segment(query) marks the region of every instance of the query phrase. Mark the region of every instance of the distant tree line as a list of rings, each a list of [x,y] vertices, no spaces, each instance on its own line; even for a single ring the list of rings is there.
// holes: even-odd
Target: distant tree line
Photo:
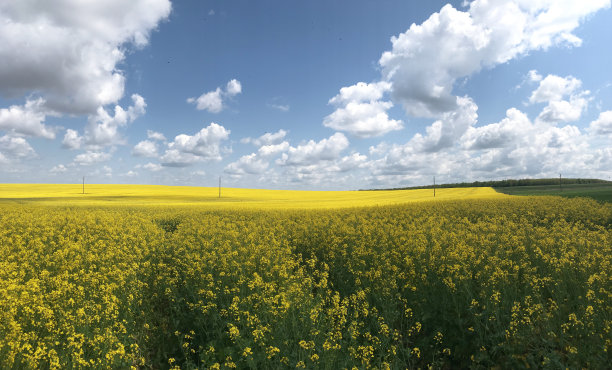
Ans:
[[[585,184],[612,184],[612,181],[597,179],[569,178],[544,178],[540,179],[511,179],[492,181],[481,181],[441,184],[436,184],[435,188],[450,188],[473,187],[506,187],[527,186],[550,185],[558,185],[561,183],[562,185]],[[394,188],[382,189],[361,189],[364,190],[402,190],[425,189],[432,189],[435,185],[426,185],[422,186],[418,186]]]

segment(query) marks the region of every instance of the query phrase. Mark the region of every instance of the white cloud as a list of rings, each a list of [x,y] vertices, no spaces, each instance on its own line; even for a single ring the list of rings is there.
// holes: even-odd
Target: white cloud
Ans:
[[[152,140],[159,141],[165,141],[167,140],[165,136],[161,133],[150,130],[147,130],[147,138]]]
[[[23,0],[16,2],[0,2],[0,59],[0,81],[0,95],[16,97],[33,92],[43,98],[46,109],[64,114],[87,114],[95,112],[98,107],[117,102],[123,96],[125,76],[116,67],[124,58],[124,51],[127,43],[141,47],[146,45],[149,33],[170,13],[171,5],[168,0],[138,0],[126,2],[117,1],[100,3],[54,0],[42,2],[34,0]]]
[[[12,133],[32,136],[43,137],[49,139],[55,139],[55,131],[44,124],[47,112],[44,107],[45,101],[41,98],[33,100],[27,100],[24,106],[13,105],[8,108],[0,108],[0,130],[8,131]]]
[[[100,148],[105,146],[121,144],[124,142],[118,129],[126,126],[137,118],[145,113],[146,108],[146,104],[143,98],[136,93],[131,96],[133,103],[126,111],[121,106],[116,105],[114,111],[114,115],[110,115],[104,108],[99,107],[96,115],[91,116],[88,124],[85,130],[84,139],[86,144],[92,148]]]
[[[596,135],[612,135],[612,111],[603,111],[605,112],[600,112],[599,117],[595,120],[591,122],[588,129],[589,133]]]
[[[391,147],[392,146],[388,143],[383,141],[377,144],[377,145],[369,147],[369,154],[372,156],[377,156],[384,155]]]
[[[202,161],[202,158],[198,156],[191,153],[186,153],[176,149],[167,149],[162,157],[160,157],[163,166],[170,167],[186,167],[198,162]]]
[[[383,82],[372,83],[370,84],[362,82],[358,82],[357,84],[347,87],[341,88],[339,94],[330,99],[328,103],[336,105],[345,105],[352,102],[358,103],[376,101],[381,99],[385,93],[389,91],[391,87],[390,83],[382,81]]]
[[[287,104],[279,104],[269,103],[268,106],[275,109],[283,112],[287,112],[290,110],[290,106]]]
[[[357,153],[352,153],[351,155],[343,157],[335,163],[331,169],[334,172],[346,172],[356,170],[354,169],[365,167],[367,163],[367,156]]]
[[[571,76],[563,77],[553,75],[549,75],[542,79],[539,75],[539,85],[532,93],[528,101],[533,104],[547,102],[547,106],[543,109],[538,118],[539,121],[554,123],[561,122],[573,122],[580,119],[582,112],[586,110],[588,103],[589,91],[579,91],[582,85],[581,81]],[[536,73],[538,72],[530,71]]]
[[[58,174],[67,172],[69,170],[62,164],[58,164],[60,165],[55,166],[52,168],[50,170],[51,173]]]
[[[261,156],[266,157],[270,157],[286,151],[288,150],[290,146],[288,142],[284,141],[278,144],[262,145],[258,150],[258,154]]]
[[[282,176],[278,176],[284,181],[287,181],[293,184],[311,185],[322,185],[326,187],[335,186],[346,189],[347,187],[354,188],[356,184],[363,181],[363,174],[359,173],[359,169],[368,167],[367,157],[358,153],[354,153],[343,157],[338,156],[333,159],[329,159],[305,162],[288,166],[284,166]],[[266,180],[273,177],[273,173],[265,172]]]
[[[462,138],[464,148],[470,150],[477,150],[507,147],[515,142],[519,138],[527,133],[531,128],[531,123],[528,117],[522,112],[515,108],[507,109],[505,118],[498,123],[495,123],[476,128],[470,127]]]
[[[68,149],[79,149],[81,146],[83,142],[83,138],[81,137],[77,131],[71,129],[67,129],[62,142],[62,147]]]
[[[373,175],[368,179],[372,184],[379,184],[383,186],[403,186],[407,184],[422,184],[431,183],[431,177],[436,175],[440,182],[455,182],[514,177],[551,177],[563,173],[578,177],[601,173],[601,164],[606,162],[606,153],[602,150],[595,150],[587,137],[577,127],[570,125],[559,127],[552,123],[537,120],[533,122],[522,112],[515,108],[510,108],[506,113],[506,117],[499,122],[478,127],[469,126],[455,145],[431,152],[423,151],[421,146],[416,146],[418,135],[403,145],[393,145],[383,144],[370,148],[370,152],[382,158],[370,161],[367,165]]]
[[[266,133],[261,136],[257,138],[253,138],[247,137],[240,140],[240,142],[245,144],[247,143],[251,143],[256,146],[263,146],[276,144],[282,141],[287,135],[287,131],[280,129],[279,131],[272,133]]]
[[[87,152],[79,154],[74,158],[74,162],[81,165],[91,165],[96,163],[105,162],[111,158],[111,154],[106,152],[87,151]]]
[[[203,94],[196,98],[192,97],[187,99],[188,103],[196,104],[196,108],[199,110],[206,110],[212,113],[219,113],[225,108],[224,101],[225,97],[230,98],[242,92],[242,87],[240,81],[233,79],[227,83],[225,90],[222,90],[219,86],[215,90]]]
[[[583,112],[586,108],[588,104],[588,100],[581,96],[572,96],[569,101],[565,100],[557,101],[550,101],[546,107],[542,111],[538,117],[538,120],[549,122],[574,122],[579,120]]]
[[[516,0],[497,1],[477,0],[470,3],[468,11],[464,12],[447,5],[420,25],[413,24],[406,32],[391,38],[392,50],[384,52],[379,60],[384,80],[390,82],[392,97],[402,103],[407,113],[412,116],[437,117],[444,113],[457,109],[457,99],[452,95],[454,83],[457,79],[510,60],[533,50],[544,49],[561,44],[575,46],[580,44],[580,39],[571,33],[584,17],[610,5],[609,0],[598,0],[578,2],[570,0],[563,1],[553,0],[530,1]]]
[[[387,112],[394,105],[389,101],[380,101],[386,91],[389,91],[391,85],[387,82],[381,82],[369,84],[360,82],[355,85],[341,88],[339,94],[332,98],[329,102],[337,107],[336,111],[324,118],[323,125],[335,130],[347,132],[355,136],[363,138],[383,135],[391,131],[403,128],[403,124],[401,121],[389,119]]]
[[[346,149],[349,145],[348,139],[341,133],[336,133],[329,138],[316,142],[311,140],[304,144],[289,148],[276,163],[287,166],[301,166],[315,164],[321,161],[328,161],[337,159],[342,151]]]
[[[431,125],[427,127],[425,135],[417,134],[411,139],[410,143],[417,151],[424,152],[436,152],[454,146],[457,140],[473,125],[477,122],[477,106],[470,98],[464,97],[457,97],[456,110],[444,113],[439,120],[437,120]]]
[[[231,163],[225,167],[224,172],[234,175],[255,174],[260,174],[264,172],[268,167],[269,163],[257,157],[256,152],[248,155],[243,156],[237,161]]]
[[[536,71],[538,70],[530,70],[527,76],[529,81],[534,82],[539,82],[541,81],[543,77]]]
[[[235,178],[239,178],[244,175],[266,175],[259,180],[267,182],[287,182],[306,184],[318,184],[331,174],[346,173],[364,166],[368,157],[355,153],[341,158],[341,152],[348,148],[349,142],[343,133],[338,132],[328,138],[317,141],[311,140],[296,147],[292,146],[286,141],[276,144],[262,145],[257,152],[242,156],[239,160],[227,165],[224,171]],[[280,177],[274,168],[270,169],[268,160],[272,157],[281,153],[281,157],[274,162],[283,167],[284,174]],[[284,132],[267,135],[260,141],[273,142],[284,136]],[[343,182],[337,175],[332,182],[336,183]]]
[[[549,75],[545,78],[540,80],[538,88],[533,91],[529,99],[530,103],[537,103],[555,101],[561,101],[564,97],[572,94],[581,87],[581,81],[571,76],[565,77],[566,78],[554,75]]]
[[[143,168],[150,171],[155,172],[162,170],[163,168],[164,167],[159,164],[157,164],[149,162],[141,167]]]
[[[157,157],[157,146],[155,142],[147,140],[144,140],[135,145],[132,151],[132,155],[139,157]]]
[[[232,79],[227,83],[225,92],[229,97],[234,96],[241,93],[242,91],[242,87],[240,81],[236,80],[237,79]]]
[[[213,122],[207,127],[200,130],[199,132],[192,136],[183,134],[176,136],[172,143],[168,143],[168,148],[165,153],[161,158],[163,166],[178,167],[187,166],[196,162],[213,160],[217,161],[222,159],[222,153],[221,142],[229,138],[230,130],[225,129],[224,127]]]
[[[203,94],[197,98],[188,98],[187,101],[189,103],[195,103],[198,110],[206,110],[212,113],[218,113],[222,111],[224,107],[223,104],[223,100],[221,94],[221,89],[217,88],[216,90],[209,92]]]
[[[553,75],[549,75],[543,78],[534,71],[529,71],[537,76],[534,81],[539,81],[539,85],[531,94],[528,101],[532,104],[541,103],[548,103],[544,108],[538,117],[538,121],[553,123],[564,122],[574,122],[579,120],[588,105],[590,92],[588,90],[584,91],[580,91],[583,82],[571,76],[563,77]]]
[[[0,137],[0,154],[2,154],[5,159],[10,158],[15,158],[20,159],[27,158],[31,158],[36,156],[36,152],[25,139],[21,137],[17,137],[9,135],[4,136]]]

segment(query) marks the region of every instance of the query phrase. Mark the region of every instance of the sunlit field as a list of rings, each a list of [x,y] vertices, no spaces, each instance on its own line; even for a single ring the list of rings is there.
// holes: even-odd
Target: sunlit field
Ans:
[[[342,192],[313,192],[224,189],[220,200],[216,188],[98,185],[86,185],[85,195],[77,185],[2,185],[0,207],[0,368],[31,369],[89,368],[226,368],[274,369],[279,368],[367,368],[390,369],[419,368],[608,368],[612,358],[612,204],[577,198],[508,196],[486,188],[436,190],[435,201],[431,190]]]
[[[157,186],[145,185],[86,185],[84,194],[82,184],[70,185],[28,184],[0,184],[0,202],[17,203],[29,203],[41,205],[115,205],[130,206],[139,205],[202,206],[228,208],[271,208],[276,209],[299,208],[336,208],[384,205],[435,200],[480,199],[501,198],[508,197],[490,188],[473,188],[437,189],[435,199],[431,190],[371,191],[304,191],[221,188],[221,197],[218,188],[204,187]]]

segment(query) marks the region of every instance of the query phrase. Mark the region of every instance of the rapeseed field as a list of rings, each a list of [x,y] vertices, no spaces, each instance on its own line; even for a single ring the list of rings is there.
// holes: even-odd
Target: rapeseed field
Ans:
[[[17,184],[0,184],[0,203],[33,203],[39,205],[134,206],[148,205],[157,206],[205,206],[214,208],[285,209],[316,209],[373,206],[435,200],[475,199],[503,198],[508,196],[490,188],[477,188],[437,189],[435,199],[432,190],[364,191],[307,191],[222,188],[220,198],[218,188],[205,187],[137,185],[85,185],[84,193],[81,185]]]
[[[480,199],[467,189],[467,199],[443,200],[444,188],[434,200],[416,202],[384,201],[384,192],[358,192],[367,195],[361,207],[355,207],[353,194],[328,196],[317,208],[314,193],[281,196],[270,193],[262,208],[254,193],[243,192],[244,199],[211,205],[215,194],[198,207],[196,194],[181,190],[164,205],[159,194],[133,194],[144,198],[119,201],[123,189],[105,197],[86,187],[89,198],[63,203],[62,199],[78,197],[78,186],[68,195],[60,188],[38,197],[3,189],[0,205],[0,368],[324,368],[329,369],[356,368],[607,368],[612,360],[612,205],[579,198],[497,196],[485,191]]]

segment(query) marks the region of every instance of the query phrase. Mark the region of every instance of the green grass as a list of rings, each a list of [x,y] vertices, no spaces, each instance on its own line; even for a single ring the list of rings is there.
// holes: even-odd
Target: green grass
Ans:
[[[516,186],[512,187],[496,187],[495,190],[501,193],[512,195],[536,196],[541,195],[547,195],[560,196],[569,198],[580,197],[587,197],[602,202],[612,202],[612,184],[595,184],[563,184],[561,188],[557,185]]]

